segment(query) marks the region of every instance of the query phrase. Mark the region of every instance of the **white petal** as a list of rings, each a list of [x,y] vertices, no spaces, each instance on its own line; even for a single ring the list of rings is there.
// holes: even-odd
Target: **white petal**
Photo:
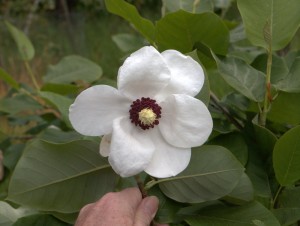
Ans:
[[[202,67],[193,59],[189,56],[184,55],[179,52],[175,50],[167,50],[161,53],[171,72],[171,79],[167,87],[162,91],[164,97],[165,97],[171,94],[186,94],[192,96],[196,96],[200,91],[204,83],[205,76]],[[164,98],[158,97],[162,100]]]
[[[69,116],[71,123],[75,130],[82,134],[86,135],[95,136],[99,136],[111,133],[112,129],[112,123],[114,119],[123,116],[127,115],[130,108],[131,101],[124,97],[120,95],[118,91],[112,87],[104,85],[97,85],[89,88],[79,94],[75,100],[75,101],[70,107],[69,112]]]
[[[142,48],[134,53],[129,57],[125,60],[124,64],[120,67],[118,75],[118,88],[120,92],[132,99],[136,99],[142,97],[153,97],[168,84],[170,77],[170,72],[167,66],[159,52],[155,48],[146,46]]]
[[[213,124],[211,115],[206,106],[201,101],[194,98],[190,96],[183,94],[175,94],[168,97],[164,102],[160,103],[160,105],[162,108],[162,117],[159,122],[158,126],[163,136],[169,144],[179,147],[185,148],[198,146],[203,144],[208,138],[212,130]]]
[[[154,138],[155,142],[155,151],[152,160],[148,166],[145,170],[145,172],[154,177],[159,178],[163,178],[168,177],[175,176],[184,170],[188,166],[191,156],[191,148],[180,148],[169,145],[161,136],[159,132]]]
[[[118,118],[119,119],[114,120],[113,125],[112,139],[111,142],[110,154],[108,159],[112,167],[117,173],[123,177],[127,177],[135,175],[143,171],[147,167],[151,160],[154,150],[154,146],[150,136],[148,136],[151,130],[143,130],[131,123],[128,117]]]
[[[99,149],[100,154],[104,157],[108,157],[110,152],[111,139],[112,135],[110,134],[106,135],[104,135],[101,140],[100,145],[100,151]]]

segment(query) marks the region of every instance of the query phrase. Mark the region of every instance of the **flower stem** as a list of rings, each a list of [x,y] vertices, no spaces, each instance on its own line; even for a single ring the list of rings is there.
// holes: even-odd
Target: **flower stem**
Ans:
[[[283,186],[280,186],[277,191],[272,201],[272,206],[270,207],[274,209],[279,195],[281,192],[283,188]]]
[[[36,90],[39,90],[40,88],[37,82],[30,66],[28,62],[29,61],[24,61],[25,66],[28,73],[32,81],[34,86],[35,86]]]
[[[271,88],[271,76],[272,58],[272,49],[271,45],[269,45],[268,54],[267,64],[266,75],[266,89],[264,101],[263,108],[259,118],[259,122],[261,126],[265,126],[266,124],[267,114],[269,110],[271,101],[272,101]]]
[[[137,175],[134,177],[137,183],[139,189],[142,195],[142,198],[144,198],[148,196],[143,183],[141,180],[139,175]]]

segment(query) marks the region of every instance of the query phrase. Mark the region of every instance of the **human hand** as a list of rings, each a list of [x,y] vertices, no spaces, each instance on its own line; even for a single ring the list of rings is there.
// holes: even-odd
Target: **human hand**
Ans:
[[[129,188],[120,192],[108,193],[95,203],[89,204],[83,207],[80,212],[77,220],[75,226],[149,226],[154,217],[156,213],[158,208],[159,200],[154,196],[147,197],[143,199],[141,193],[138,188]],[[168,225],[157,224],[155,226],[166,226]]]

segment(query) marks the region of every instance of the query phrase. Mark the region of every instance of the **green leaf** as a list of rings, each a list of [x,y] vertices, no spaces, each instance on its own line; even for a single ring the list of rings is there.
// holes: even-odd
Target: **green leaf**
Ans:
[[[73,100],[69,98],[55,93],[49,92],[39,92],[39,94],[41,97],[49,102],[57,108],[61,114],[64,121],[65,122],[69,125],[70,125],[69,116],[69,108],[70,106],[73,102]]]
[[[264,127],[257,124],[253,124],[254,128],[255,137],[255,141],[259,148],[265,156],[271,156],[273,151],[273,149],[277,140],[277,138],[271,131]]]
[[[15,79],[1,68],[0,69],[0,79],[1,79],[7,83],[11,86],[16,89],[19,89],[19,85]]]
[[[74,82],[81,80],[90,83],[99,79],[102,75],[102,69],[100,66],[89,60],[80,56],[72,55],[63,58],[58,64],[52,66],[50,65],[47,72],[46,76],[43,78],[45,83],[51,83],[66,84]]]
[[[300,120],[300,106],[299,101],[300,97],[300,93],[292,93],[280,92],[279,94],[273,102],[269,113],[268,114],[267,118],[272,121],[278,122],[279,123],[295,125],[299,124]]]
[[[31,213],[33,211],[28,210],[24,208],[20,208],[16,209],[11,206],[7,203],[2,201],[0,201],[0,226],[9,226],[13,225],[13,223],[17,221],[17,219],[21,217]]]
[[[266,163],[264,159],[263,159],[259,150],[256,146],[250,146],[249,149],[249,157],[247,165],[246,172],[249,177],[250,178],[254,188],[255,196],[269,201],[272,195],[271,188],[271,184],[268,175],[266,171]]]
[[[155,31],[154,26],[152,22],[140,16],[136,8],[132,5],[123,0],[105,0],[105,4],[107,9],[109,12],[117,15],[122,17],[129,22],[134,25],[134,26],[150,43],[154,43],[155,37]]]
[[[300,187],[287,187],[283,189],[278,198],[278,205],[281,207],[287,207],[291,208],[295,207],[296,208],[300,208]]]
[[[288,3],[284,0],[254,0],[250,1],[246,0],[237,0],[238,7],[243,19],[246,29],[246,33],[249,39],[254,45],[263,47],[267,49],[269,48],[269,44],[271,45],[273,50],[277,50],[281,49],[287,45],[291,40],[295,34],[299,26],[300,22],[300,5],[298,0],[289,0]]]
[[[218,70],[208,70],[208,77],[210,80],[210,88],[215,95],[221,99],[222,97],[234,92],[234,90],[223,78]]]
[[[233,133],[223,134],[225,135],[220,135],[212,140],[210,140],[209,144],[213,144],[222,146],[226,148],[231,151],[238,160],[244,165],[246,165],[248,158],[248,150],[247,146],[243,137],[240,133],[234,132]]]
[[[300,126],[297,126],[285,133],[276,143],[273,154],[273,164],[275,172],[276,177],[279,183],[283,186],[290,185],[300,179],[300,142],[299,138],[300,130]]]
[[[157,212],[155,216],[155,221],[161,223],[169,223],[176,222],[176,220],[178,217],[176,213],[177,213],[182,206],[181,205],[181,204],[172,200],[167,198],[160,190],[158,187],[153,187],[148,191],[148,195],[150,196],[154,195],[154,196],[158,197],[159,201],[159,207]]]
[[[204,104],[208,106],[210,99],[210,86],[208,77],[204,67],[202,65],[203,71],[204,69],[204,74],[205,78],[203,86],[200,91],[196,96],[197,99],[201,100]],[[200,63],[197,53],[197,51],[193,51],[187,54],[187,55],[191,57],[201,65],[201,61]]]
[[[19,219],[12,225],[15,226],[55,226],[67,226],[69,225],[63,222],[62,222],[50,215],[44,214],[36,214],[34,215],[26,216]]]
[[[31,42],[22,31],[17,28],[8,22],[6,21],[5,23],[10,33],[14,40],[17,45],[20,56],[23,61],[27,61],[31,60],[34,56],[35,52],[34,48]]]
[[[0,102],[0,111],[5,112],[10,114],[14,114],[19,113],[25,111],[32,111],[37,110],[42,108],[43,107],[30,97],[26,95],[22,94],[18,94],[10,98],[1,99]]]
[[[196,43],[200,42],[205,45],[209,48],[214,52],[218,54],[225,55],[227,51],[229,40],[229,32],[227,28],[223,22],[216,14],[209,12],[204,13],[200,14],[194,14],[190,13],[180,10],[181,11],[174,12],[167,15],[157,22],[156,27],[156,31],[157,45],[161,51],[168,49],[175,49],[181,52],[185,53],[190,52],[193,50]]]
[[[245,172],[242,176],[240,179],[238,184],[237,185],[224,199],[228,202],[235,204],[244,204],[245,202],[249,202],[253,200],[254,196],[254,191],[252,183],[250,179]]]
[[[201,13],[207,11],[213,11],[213,4],[211,0],[203,0],[199,1],[191,0],[163,0],[163,7],[169,12],[173,12],[177,11],[181,9],[191,13]]]
[[[293,224],[297,223],[300,219],[300,209],[299,207],[297,208],[281,208],[275,209],[272,211],[273,213],[276,217],[280,223],[280,225],[285,226],[290,226]]]
[[[237,159],[226,149],[220,146],[210,145],[212,146],[203,146],[193,150],[191,160],[188,167],[181,173],[177,176],[156,181],[159,185],[164,194],[170,198],[180,202],[197,203],[218,199],[230,193],[238,183],[243,173],[244,169]]]
[[[20,144],[13,144],[8,147],[5,151],[4,154],[3,165],[11,171],[13,171],[13,170],[19,159],[23,151],[25,146],[23,143],[18,143]]]
[[[36,140],[27,146],[13,173],[11,180],[7,199],[18,204],[31,207],[43,211],[51,211],[65,213],[73,213],[79,211],[82,207],[88,203],[94,202],[108,192],[113,190],[116,182],[117,177],[105,159],[99,156],[99,144],[91,141],[76,141],[65,144],[53,144],[42,141]]]
[[[214,56],[217,63],[219,71],[222,76],[227,83],[239,92],[250,99],[256,102],[260,102],[264,100],[265,92],[265,75],[261,72],[252,67],[245,62],[237,58],[229,57],[225,58],[222,60]]]
[[[274,210],[273,211],[273,212],[279,220],[281,223],[281,225],[290,225],[300,220],[300,187],[286,187],[281,193],[278,198],[278,204],[279,208]]]
[[[73,225],[76,221],[76,220],[78,217],[79,212],[71,213],[62,213],[54,212],[50,212],[51,216],[52,215],[58,219],[64,222],[66,222]]]
[[[38,136],[38,138],[44,141],[52,143],[60,144],[64,143],[68,143],[72,141],[79,140],[83,138],[83,136],[75,131],[66,131],[68,132],[63,131],[58,128],[48,128],[44,130]]]
[[[146,44],[144,40],[144,39],[139,36],[127,33],[120,33],[122,34],[117,34],[112,36],[112,39],[120,49],[124,52],[131,52],[135,51],[140,48]]]
[[[0,201],[0,226],[10,226],[18,219],[19,215],[17,210],[12,207],[7,203],[2,201]]]
[[[263,47],[268,49],[270,43],[272,46],[272,50],[277,50],[281,49],[287,45],[291,40],[296,32],[299,26],[300,22],[300,5],[298,0],[291,0],[287,1],[283,0],[237,0],[239,10],[242,16],[243,21],[246,29],[247,36],[253,45]]]
[[[275,87],[280,90],[287,92],[293,93],[296,92],[300,92],[300,75],[299,77],[300,71],[300,57],[297,57],[294,61],[292,65],[288,74],[282,80],[278,82]]]
[[[277,85],[276,84],[281,80],[288,74],[289,70],[284,58],[278,56],[274,54],[273,54],[272,58],[271,77],[271,84],[277,87]],[[251,65],[255,68],[259,70],[264,73],[266,72],[267,63],[268,55],[266,54],[262,54],[255,58]]]
[[[197,226],[201,225],[210,226],[222,226],[226,225],[235,226],[247,226],[247,225],[251,226],[255,225],[260,226],[281,226],[273,214],[261,204],[257,202],[252,202],[250,204],[238,207],[216,208],[213,211],[209,210],[204,210],[199,213],[198,216],[192,216],[186,219],[187,223],[192,226]]]
[[[77,85],[65,84],[59,84],[51,83],[47,83],[42,86],[41,91],[47,91],[63,95],[70,94],[74,94],[78,93],[79,87],[75,86]]]

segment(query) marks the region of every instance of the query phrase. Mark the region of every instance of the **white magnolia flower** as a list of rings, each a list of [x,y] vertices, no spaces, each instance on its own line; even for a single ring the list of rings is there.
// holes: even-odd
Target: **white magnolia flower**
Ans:
[[[212,118],[206,106],[199,100],[193,97],[198,94],[204,83],[204,74],[200,65],[190,57],[173,50],[169,50],[159,53],[154,47],[144,47],[129,56],[120,68],[118,74],[118,89],[104,85],[98,85],[88,88],[80,94],[70,108],[70,120],[74,128],[81,134],[93,136],[103,136],[100,146],[100,154],[107,157],[113,169],[119,174],[124,177],[135,175],[143,171],[155,177],[160,178],[175,176],[186,168],[190,160],[192,147],[201,145],[206,141],[212,130]]]

